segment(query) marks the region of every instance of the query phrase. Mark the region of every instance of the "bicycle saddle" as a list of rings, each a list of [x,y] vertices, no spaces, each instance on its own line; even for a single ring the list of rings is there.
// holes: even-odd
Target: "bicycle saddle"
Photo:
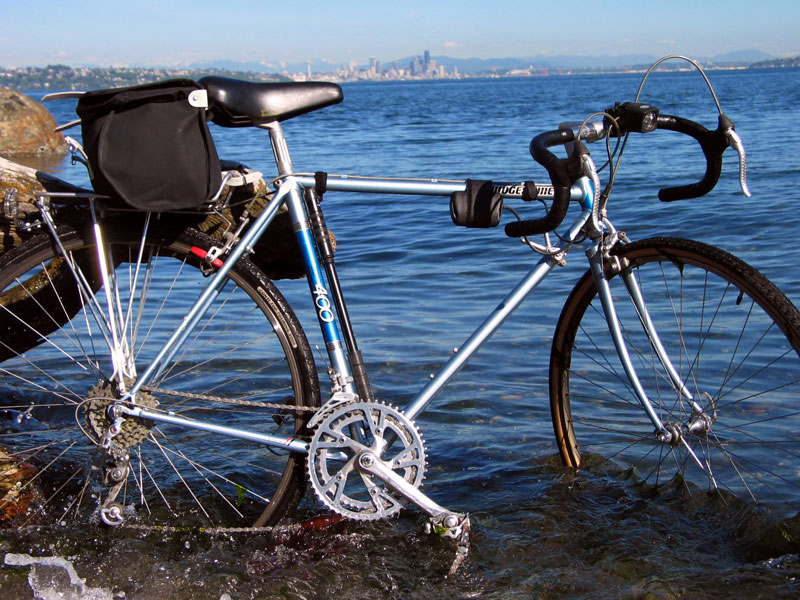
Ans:
[[[257,126],[276,121],[281,121],[341,102],[343,95],[341,87],[336,84],[323,82],[258,83],[217,76],[206,76],[197,81],[208,91],[211,121],[223,127],[240,127]]]

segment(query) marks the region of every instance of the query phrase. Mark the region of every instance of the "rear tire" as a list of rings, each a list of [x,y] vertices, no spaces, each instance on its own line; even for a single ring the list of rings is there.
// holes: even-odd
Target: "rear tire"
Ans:
[[[199,256],[215,242],[192,228],[177,232],[151,225],[144,243],[138,216],[103,228],[115,276],[109,288],[113,309],[122,316],[129,369],[123,378],[113,366],[109,345],[106,291],[99,275],[94,237],[90,233],[67,227],[58,230],[61,243],[95,293],[99,310],[90,310],[90,300],[79,292],[77,282],[50,235],[38,235],[0,258],[0,447],[17,461],[33,466],[36,475],[24,485],[29,499],[26,521],[83,521],[96,513],[116,481],[122,467],[122,484],[116,499],[130,516],[151,524],[251,526],[273,524],[297,504],[305,488],[305,457],[250,442],[141,419],[127,418],[110,453],[98,447],[111,422],[105,408],[136,380],[130,373],[141,373],[181,321],[207,280]],[[136,399],[146,407],[239,428],[294,437],[308,435],[304,425],[312,412],[292,410],[319,406],[319,386],[312,354],[300,325],[284,298],[266,276],[245,259],[231,269],[226,287],[174,359],[151,386],[165,391],[146,391]]]

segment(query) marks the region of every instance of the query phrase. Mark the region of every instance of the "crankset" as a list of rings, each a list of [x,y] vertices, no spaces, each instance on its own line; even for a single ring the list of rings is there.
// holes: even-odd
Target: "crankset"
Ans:
[[[396,487],[418,490],[424,477],[425,465],[425,452],[424,443],[417,429],[403,413],[388,405],[378,403],[356,402],[339,407],[323,416],[310,443],[308,466],[312,486],[322,502],[337,513],[349,518],[360,520],[372,520],[390,517],[401,509],[407,498]],[[394,440],[390,447],[387,440]]]
[[[457,559],[452,568],[456,569],[467,553],[470,525],[468,516],[450,511],[439,505],[419,490],[425,475],[426,462],[424,442],[415,425],[399,410],[386,404],[374,402],[356,402],[342,405],[321,415],[309,446],[308,469],[312,487],[322,502],[338,514],[357,520],[376,520],[394,515],[408,502],[413,503],[430,517],[428,531],[457,541]]]

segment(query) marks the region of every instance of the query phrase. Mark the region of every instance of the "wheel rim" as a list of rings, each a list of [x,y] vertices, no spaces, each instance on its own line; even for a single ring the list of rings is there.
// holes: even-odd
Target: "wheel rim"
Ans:
[[[793,331],[797,313],[784,297],[768,315],[757,301],[772,305],[773,291],[765,280],[728,255],[720,263],[718,251],[662,241],[658,249],[641,243],[622,252],[631,262],[662,341],[675,366],[702,411],[698,413],[670,384],[641,328],[630,301],[614,294],[628,349],[659,418],[673,434],[670,444],[660,440],[638,403],[618,362],[592,283],[585,279],[576,289],[571,310],[565,312],[554,343],[551,389],[554,424],[561,451],[568,465],[583,466],[599,462],[629,468],[643,481],[657,486],[675,480],[687,491],[713,490],[726,499],[737,498],[767,507],[779,514],[791,514],[800,504],[800,483],[795,465],[800,455],[800,357],[784,331]],[[611,285],[619,293],[624,287],[616,276]],[[777,317],[785,329],[773,323]]]
[[[108,499],[108,472],[113,466],[127,468],[126,476],[116,499],[130,515],[150,523],[221,524],[243,526],[271,522],[300,496],[304,463],[295,456],[229,438],[154,423],[123,423],[124,434],[112,453],[97,451],[105,407],[120,396],[119,376],[115,378],[101,321],[84,304],[68,323],[20,355],[11,356],[1,363],[0,408],[5,421],[0,446],[18,461],[32,466],[36,474],[25,486],[30,495],[27,518],[34,521],[96,518],[98,507]],[[236,427],[291,436],[301,429],[303,420],[290,410],[258,407],[253,403],[301,404],[310,402],[306,373],[293,348],[300,338],[284,319],[280,323],[267,303],[275,301],[258,280],[236,270],[205,320],[153,386],[176,393],[146,392],[142,402],[147,407]],[[140,255],[139,242],[112,243],[117,278],[112,303],[120,313],[134,366],[141,371],[178,324],[207,279],[198,271],[190,240],[147,245]],[[20,293],[31,298],[31,283],[47,264],[44,250],[3,273],[3,299]],[[4,321],[36,323],[37,331],[55,328],[43,313],[52,312],[54,304],[35,301],[23,310],[7,303],[1,310]],[[65,240],[71,256],[81,256],[87,246],[77,235]],[[102,288],[97,292],[100,306],[107,309]],[[73,312],[59,302],[55,313]]]

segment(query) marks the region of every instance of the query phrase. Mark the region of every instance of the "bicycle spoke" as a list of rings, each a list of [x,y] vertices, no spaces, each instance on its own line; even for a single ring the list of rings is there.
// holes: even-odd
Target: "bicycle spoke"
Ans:
[[[621,368],[615,368],[616,351],[605,333],[606,324],[591,278],[584,277],[572,293],[570,306],[565,306],[554,340],[551,379],[566,383],[551,388],[551,401],[560,451],[568,464],[581,465],[581,449],[591,449],[622,465],[636,466],[644,480],[659,486],[671,472],[681,477],[688,491],[699,488],[730,493],[785,515],[800,506],[800,488],[794,468],[800,453],[800,410],[794,406],[800,394],[800,349],[787,336],[800,321],[797,310],[759,273],[723,252],[695,242],[660,237],[622,247],[661,342],[682,384],[691,390],[691,402],[667,372],[647,334],[646,319],[635,304],[622,298],[614,303],[629,352],[652,406],[666,429],[656,436]],[[625,297],[629,291],[621,283],[613,287]]]
[[[304,485],[303,457],[289,451],[265,449],[263,445],[215,435],[111,412],[112,407],[135,382],[137,372],[149,365],[208,282],[191,248],[210,246],[208,240],[194,230],[157,232],[158,224],[134,223],[130,234],[104,221],[105,251],[97,253],[95,236],[64,228],[58,241],[72,266],[58,269],[59,253],[46,238],[0,257],[0,317],[11,331],[19,330],[29,336],[15,350],[13,338],[0,340],[1,364],[0,406],[13,428],[0,434],[0,444],[20,460],[29,461],[33,469],[25,490],[45,498],[43,508],[27,520],[83,520],[113,502],[127,505],[121,515],[139,515],[154,522],[240,525],[271,524],[299,501]],[[271,432],[287,440],[297,434],[310,414],[292,407],[319,404],[319,389],[310,349],[296,319],[275,287],[253,267],[233,267],[214,305],[187,338],[184,346],[161,370],[161,378],[142,388],[135,401],[148,411],[169,412],[233,429]],[[94,275],[99,257],[105,257],[107,277]],[[25,282],[36,276],[40,285],[33,287]]]

